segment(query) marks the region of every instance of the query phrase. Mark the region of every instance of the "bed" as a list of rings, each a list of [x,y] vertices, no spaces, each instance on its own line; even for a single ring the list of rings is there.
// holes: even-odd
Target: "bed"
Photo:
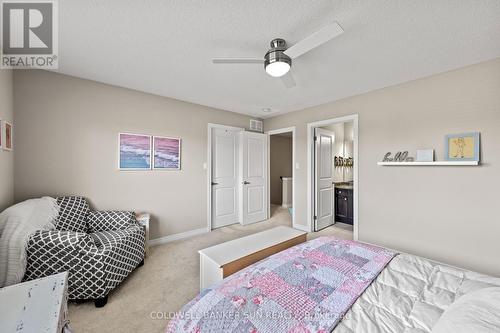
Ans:
[[[395,256],[387,266],[359,298],[332,332],[338,333],[353,332],[413,332],[417,333],[431,332],[445,310],[457,300],[467,294],[483,289],[500,286],[500,279],[465,270],[442,265],[417,256],[405,254],[400,254]],[[500,332],[500,325],[496,329],[489,332]],[[496,310],[500,314],[500,303]],[[477,329],[467,331],[477,333]]]
[[[470,332],[500,332],[500,279],[436,263],[413,255],[399,254],[384,248],[353,241],[340,240],[333,237],[321,237],[276,254],[245,269],[204,290],[194,299],[183,307],[168,325],[166,332],[274,332],[329,332],[340,333],[363,332],[447,333]]]

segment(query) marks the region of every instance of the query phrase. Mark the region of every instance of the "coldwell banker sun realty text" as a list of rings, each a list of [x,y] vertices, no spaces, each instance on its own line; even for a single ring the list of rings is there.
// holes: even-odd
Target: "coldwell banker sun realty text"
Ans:
[[[58,69],[58,21],[57,0],[36,0],[28,1],[0,0],[1,6],[1,48],[1,68],[18,68],[22,69],[33,68]]]

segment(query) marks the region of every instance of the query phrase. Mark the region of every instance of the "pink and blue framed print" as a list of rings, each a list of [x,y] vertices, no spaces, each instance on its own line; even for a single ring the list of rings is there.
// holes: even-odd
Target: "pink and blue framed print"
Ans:
[[[119,133],[119,170],[151,170],[151,136],[147,135],[124,133]]]
[[[2,146],[4,150],[12,151],[13,147],[13,127],[11,123],[6,121],[3,121],[3,132],[4,130]]]
[[[181,139],[168,137],[153,136],[153,169],[158,170],[180,170],[181,164]]]

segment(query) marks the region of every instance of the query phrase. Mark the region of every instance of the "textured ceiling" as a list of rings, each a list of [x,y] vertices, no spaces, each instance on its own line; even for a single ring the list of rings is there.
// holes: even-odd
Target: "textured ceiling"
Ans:
[[[314,0],[258,0],[141,0],[60,0],[60,67],[58,72],[119,86],[264,118],[312,106],[494,58],[500,57],[500,0]],[[211,57],[263,57],[272,38],[283,37],[290,46],[334,20],[338,21],[345,30],[344,34],[295,60],[291,69],[298,86],[287,90],[280,81],[267,75],[261,65],[212,65]],[[272,112],[263,113],[262,108],[271,108]]]

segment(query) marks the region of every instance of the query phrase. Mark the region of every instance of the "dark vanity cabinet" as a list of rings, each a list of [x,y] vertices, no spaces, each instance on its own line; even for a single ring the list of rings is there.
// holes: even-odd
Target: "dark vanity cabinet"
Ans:
[[[353,225],[353,192],[352,188],[335,188],[335,221],[344,223]]]

